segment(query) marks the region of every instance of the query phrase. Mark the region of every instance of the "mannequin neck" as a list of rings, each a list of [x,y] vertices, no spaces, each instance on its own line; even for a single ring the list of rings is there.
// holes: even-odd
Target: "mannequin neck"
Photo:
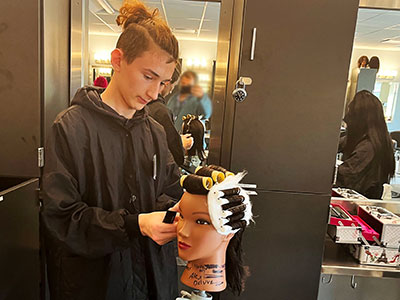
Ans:
[[[204,291],[213,292],[217,292],[222,291],[226,288],[227,282],[226,283],[225,261],[225,257],[226,249],[223,249],[223,251],[217,251],[216,255],[212,257],[188,262],[188,263],[181,277],[181,282],[186,285],[195,289]]]

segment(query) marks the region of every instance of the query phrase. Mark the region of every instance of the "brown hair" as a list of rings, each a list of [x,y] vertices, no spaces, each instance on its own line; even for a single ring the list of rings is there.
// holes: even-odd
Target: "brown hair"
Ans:
[[[176,66],[174,70],[174,72],[171,79],[171,84],[172,84],[178,81],[181,75],[181,71],[182,67],[180,61],[177,61]]]
[[[195,84],[199,83],[198,82],[198,78],[197,74],[193,71],[189,70],[186,71],[181,74],[181,77],[184,77],[193,79]]]
[[[117,24],[123,28],[123,31],[118,40],[116,47],[123,51],[124,57],[128,64],[150,48],[151,44],[154,43],[171,56],[170,62],[177,62],[179,54],[179,48],[177,40],[164,20],[159,15],[158,9],[151,10],[138,0],[125,0],[124,3],[120,9],[120,13],[116,20]]]

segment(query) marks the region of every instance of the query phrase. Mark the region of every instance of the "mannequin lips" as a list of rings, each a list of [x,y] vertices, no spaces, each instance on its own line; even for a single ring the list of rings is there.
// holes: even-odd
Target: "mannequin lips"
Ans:
[[[191,246],[183,242],[178,242],[178,245],[180,249],[185,250],[190,248]]]

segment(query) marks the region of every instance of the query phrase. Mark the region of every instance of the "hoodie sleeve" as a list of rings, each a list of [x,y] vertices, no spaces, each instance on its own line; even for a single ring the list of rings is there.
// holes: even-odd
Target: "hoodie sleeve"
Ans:
[[[112,211],[107,211],[98,207],[91,207],[81,200],[80,185],[84,181],[82,177],[84,165],[81,160],[83,155],[79,150],[73,147],[77,142],[74,135],[69,135],[61,122],[57,121],[53,125],[46,148],[46,160],[43,178],[43,200],[42,219],[48,233],[66,246],[75,254],[90,257],[100,257],[112,252],[119,248],[129,247],[129,240],[125,228],[124,218],[129,212],[122,209]]]
[[[166,210],[171,207],[175,205],[177,201],[179,201],[183,194],[183,190],[179,183],[180,179],[180,173],[179,169],[172,156],[168,150],[167,155],[167,160],[165,180],[163,189],[163,193],[157,199],[156,210]]]
[[[167,140],[169,149],[174,158],[175,162],[179,165],[182,165],[184,161],[184,151],[180,134],[177,131],[174,125],[172,113],[167,106],[162,103],[158,102],[153,104],[149,107],[150,114],[156,121],[162,125],[166,133]]]
[[[374,158],[374,150],[372,144],[368,141],[363,141],[357,145],[353,152],[338,168],[337,180],[336,185],[338,186],[350,188],[354,187],[362,178],[362,174],[365,173],[365,169],[369,167]]]

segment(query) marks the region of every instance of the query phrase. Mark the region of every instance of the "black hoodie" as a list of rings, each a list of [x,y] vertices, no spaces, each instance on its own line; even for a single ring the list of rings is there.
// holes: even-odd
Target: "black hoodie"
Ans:
[[[149,116],[146,108],[136,112],[131,120],[119,115],[100,100],[102,90],[94,87],[84,87],[77,92],[72,102],[72,106],[57,116],[51,131],[46,149],[46,159],[43,178],[43,207],[41,216],[46,232],[47,259],[51,299],[119,299],[145,299],[170,300],[177,296],[177,277],[173,242],[161,247],[150,239],[141,235],[137,222],[139,213],[166,209],[176,203],[171,198],[179,199],[182,193],[179,183],[179,171],[168,149],[164,129]]]

